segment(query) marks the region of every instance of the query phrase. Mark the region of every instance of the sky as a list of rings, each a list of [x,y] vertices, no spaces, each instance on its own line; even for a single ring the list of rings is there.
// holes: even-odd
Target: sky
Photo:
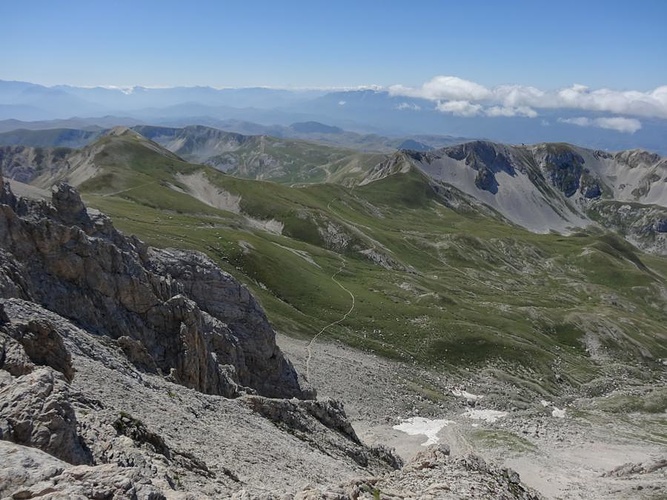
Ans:
[[[378,0],[191,1],[1,0],[0,5],[0,79],[28,81],[45,85],[66,84],[80,86],[193,86],[234,87],[263,86],[287,88],[378,86],[417,89],[440,76],[455,77],[489,89],[505,85],[519,85],[549,91],[583,85],[593,89],[647,92],[667,84],[667,1],[527,0],[412,1]]]

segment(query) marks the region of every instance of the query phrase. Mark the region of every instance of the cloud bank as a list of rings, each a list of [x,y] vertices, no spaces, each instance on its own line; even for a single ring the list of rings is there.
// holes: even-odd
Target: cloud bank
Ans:
[[[600,112],[635,117],[667,119],[667,84],[647,92],[633,91],[619,91],[605,88],[595,89],[576,84],[566,88],[552,91],[545,91],[531,86],[513,85],[505,85],[489,88],[474,82],[453,76],[438,76],[418,87],[408,87],[401,85],[395,85],[388,88],[390,95],[424,99],[435,102],[435,107],[438,111],[464,117],[480,116],[499,117],[508,117],[519,116],[533,118],[538,116],[538,109],[561,109]],[[632,134],[641,128],[641,122],[636,118],[617,117],[589,119],[574,118],[558,120],[562,122],[582,126],[591,126],[616,130]]]
[[[559,122],[571,124],[584,127],[596,127],[606,129],[614,130],[625,133],[634,133],[642,128],[641,122],[637,119],[620,117],[600,118],[593,119],[585,117],[576,117],[578,118],[558,119]]]

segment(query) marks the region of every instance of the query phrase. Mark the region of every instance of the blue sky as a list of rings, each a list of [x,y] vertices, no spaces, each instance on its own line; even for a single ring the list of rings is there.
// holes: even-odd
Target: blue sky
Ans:
[[[417,87],[439,75],[451,75],[489,87],[516,83],[546,90],[581,84],[594,88],[647,91],[667,83],[667,0],[605,1],[378,1],[317,0],[269,1],[190,1],[4,0],[0,2],[0,79],[29,81],[42,84],[175,86],[180,85],[304,87],[346,87],[369,85]]]

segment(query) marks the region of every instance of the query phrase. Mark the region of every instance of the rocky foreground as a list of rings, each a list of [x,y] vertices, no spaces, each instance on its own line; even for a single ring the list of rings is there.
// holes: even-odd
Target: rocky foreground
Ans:
[[[248,291],[201,253],[153,249],[116,231],[106,216],[86,210],[77,192],[65,184],[55,188],[51,203],[17,198],[0,177],[0,473],[0,497],[5,498],[281,498],[537,498],[511,470],[494,468],[475,456],[450,457],[446,448],[430,448],[403,467],[400,459],[384,446],[368,447],[361,442],[346,417],[342,404],[333,400],[316,401],[314,390],[306,385],[275,343],[275,334],[262,310]]]

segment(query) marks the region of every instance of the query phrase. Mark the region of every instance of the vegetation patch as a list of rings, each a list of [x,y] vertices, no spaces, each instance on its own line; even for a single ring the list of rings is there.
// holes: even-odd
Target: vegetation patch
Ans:
[[[499,430],[475,429],[470,434],[470,438],[482,447],[500,449],[518,453],[537,451],[537,447],[528,440],[511,432]]]

